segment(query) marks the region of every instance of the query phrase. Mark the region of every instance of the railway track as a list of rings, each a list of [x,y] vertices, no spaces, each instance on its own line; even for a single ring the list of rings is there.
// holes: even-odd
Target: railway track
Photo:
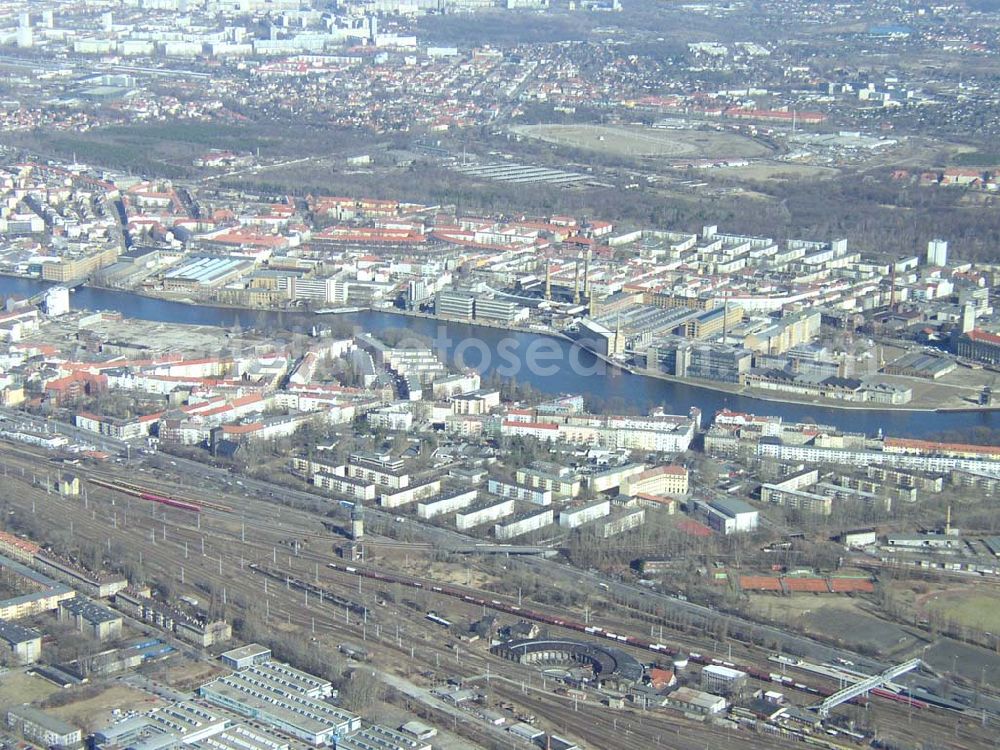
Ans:
[[[413,613],[365,603],[378,596],[374,588],[354,597],[354,586],[341,580],[346,574],[357,580],[356,575],[324,567],[331,560],[327,546],[322,550],[303,548],[288,556],[287,574],[306,582],[310,578],[330,592],[368,610],[367,631],[357,609],[348,611],[355,616],[349,621],[341,620],[342,605],[310,595],[307,605],[300,589],[272,584],[263,598],[260,576],[247,569],[250,564],[271,564],[273,576],[283,575],[274,558],[280,541],[296,530],[274,522],[275,513],[252,503],[234,513],[212,508],[196,513],[168,506],[137,511],[133,502],[129,525],[117,530],[110,522],[113,514],[125,510],[120,502],[112,507],[113,489],[103,488],[93,494],[87,509],[81,500],[47,496],[52,502],[39,503],[39,512],[47,523],[64,528],[69,517],[75,520],[75,532],[97,542],[110,537],[114,542],[142,547],[146,567],[176,582],[179,563],[187,566],[189,586],[192,579],[204,581],[259,610],[262,599],[271,602],[271,619],[295,625],[305,632],[313,631],[319,636],[378,641],[380,651],[412,656],[416,663],[437,669],[452,669],[459,675],[467,665],[442,643],[439,630],[420,627]],[[461,598],[450,597],[471,615],[487,605],[482,592],[468,587],[447,587],[462,590]],[[317,521],[310,513],[281,509],[294,527],[302,520]],[[523,668],[512,669],[491,661],[491,668],[514,679],[523,678]],[[409,577],[432,596],[447,596],[440,586]],[[979,736],[963,722],[954,731],[967,742]],[[207,538],[207,555],[183,556],[198,549],[202,538]],[[508,598],[496,596],[496,601],[510,605],[512,613],[522,614]],[[315,540],[333,541],[333,536],[317,531]],[[144,544],[146,532],[159,539],[154,543]],[[615,746],[601,744],[607,739],[602,733],[594,747]],[[397,624],[404,638],[392,637]],[[925,719],[913,723],[915,727],[929,723]],[[568,619],[544,615],[562,621],[565,628]],[[242,524],[251,533],[244,538]],[[901,715],[898,706],[892,716]]]

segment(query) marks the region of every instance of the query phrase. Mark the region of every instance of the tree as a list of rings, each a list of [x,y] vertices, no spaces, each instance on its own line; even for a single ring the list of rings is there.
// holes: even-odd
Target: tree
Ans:
[[[339,696],[341,704],[348,709],[357,712],[364,712],[383,699],[385,692],[385,687],[374,671],[367,669],[357,669],[352,672],[347,680],[342,684]]]

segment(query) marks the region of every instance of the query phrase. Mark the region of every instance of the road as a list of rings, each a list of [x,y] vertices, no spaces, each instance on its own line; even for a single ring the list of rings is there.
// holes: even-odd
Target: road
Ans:
[[[526,568],[550,581],[557,581],[568,590],[584,585],[595,591],[605,588],[619,600],[654,604],[674,613],[682,613],[694,623],[700,623],[706,632],[712,632],[716,624],[725,621],[748,632],[764,633],[769,640],[784,644],[783,650],[814,662],[852,661],[859,670],[874,674],[889,668],[892,664],[871,658],[847,649],[830,646],[814,639],[716,610],[611,578],[602,574],[582,570],[557,561],[538,557],[518,558]],[[54,420],[31,416],[15,410],[0,408],[0,415],[31,425],[34,429],[60,433],[118,455],[136,454],[128,443],[105,436],[100,436]],[[277,502],[277,498],[311,509],[337,506],[335,501],[312,493],[245,476],[238,479],[246,493],[252,492],[271,502]],[[184,479],[180,483],[201,488],[232,485],[235,477],[227,470],[180,457],[169,456],[170,469]],[[451,530],[432,526],[408,517],[404,522],[428,544],[440,550],[459,549],[482,541]],[[1000,716],[1000,698],[978,695],[976,691],[952,687],[952,695]],[[914,675],[902,682],[936,692],[939,686],[938,679]],[[366,515],[389,525],[396,523],[396,514],[366,506]]]

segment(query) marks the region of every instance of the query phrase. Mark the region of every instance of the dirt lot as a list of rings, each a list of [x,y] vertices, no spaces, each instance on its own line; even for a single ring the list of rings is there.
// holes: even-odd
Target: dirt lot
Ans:
[[[34,703],[42,700],[59,690],[56,686],[40,677],[26,674],[22,671],[12,670],[0,676],[0,708],[15,704],[28,703]]]
[[[1000,688],[1000,655],[985,649],[959,643],[950,639],[941,639],[922,654],[922,658],[936,670],[943,673],[959,674],[973,682],[977,682],[982,678],[986,684],[994,688]]]
[[[751,139],[738,134],[699,130],[674,130],[577,124],[572,125],[544,124],[520,126],[514,129],[517,134],[558,145],[597,152],[615,156],[664,158],[699,157],[709,158],[762,156],[768,154],[769,150],[766,146]]]
[[[155,675],[154,679],[161,681],[173,688],[180,691],[189,691],[230,671],[218,664],[202,662],[189,662],[172,666]]]
[[[783,596],[764,594],[753,594],[749,596],[751,606],[755,613],[771,620],[792,623],[811,614],[831,611],[859,613],[858,601],[846,596],[827,596],[821,597],[809,594],[790,596]]]
[[[801,619],[805,626],[811,633],[821,636],[831,637],[848,647],[876,653],[884,657],[913,648],[922,642],[917,636],[898,626],[861,612],[831,607],[811,611]]]
[[[112,712],[115,708],[124,711],[132,710],[139,711],[146,711],[161,704],[161,701],[145,692],[121,685],[110,685],[95,695],[88,690],[89,686],[70,689],[87,697],[61,706],[45,709],[52,714],[86,730],[108,724],[113,720]]]

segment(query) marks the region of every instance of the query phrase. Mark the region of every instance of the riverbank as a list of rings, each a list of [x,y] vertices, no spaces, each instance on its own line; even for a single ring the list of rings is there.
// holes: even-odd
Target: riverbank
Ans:
[[[633,410],[642,414],[658,408],[670,413],[684,413],[697,406],[707,417],[722,409],[773,415],[792,422],[812,421],[848,431],[932,439],[940,434],[981,427],[1000,427],[1000,418],[993,410],[964,408],[964,404],[947,404],[959,410],[908,411],[873,405],[850,408],[831,403],[800,403],[781,397],[768,399],[717,384],[667,378],[661,373],[648,373],[581,348],[561,332],[468,323],[378,309],[334,316],[353,328],[374,333],[405,327],[433,341],[443,324],[449,336],[441,356],[461,363],[468,354],[482,353],[484,360],[467,363],[487,376],[496,372],[509,379],[509,356],[512,348],[524,352],[543,335],[559,352],[554,358],[546,351],[544,368],[521,368],[515,376],[519,384],[529,384],[543,394],[577,393],[593,401],[598,410]],[[236,325],[307,331],[327,317],[308,310],[273,310],[172,300],[156,295],[85,286],[71,294],[72,309],[114,311],[135,319],[199,326],[230,327]],[[0,275],[0,294],[33,297],[53,284],[35,279]],[[459,348],[464,339],[475,337],[481,346]],[[605,363],[604,376],[594,365]]]

